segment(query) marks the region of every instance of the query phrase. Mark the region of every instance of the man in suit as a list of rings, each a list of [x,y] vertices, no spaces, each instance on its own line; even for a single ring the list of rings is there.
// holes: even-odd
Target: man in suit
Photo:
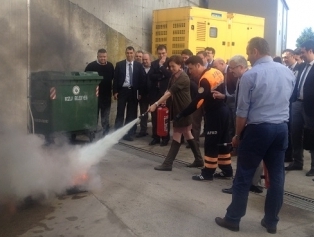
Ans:
[[[125,51],[126,59],[121,61],[116,64],[114,77],[113,88],[114,99],[117,100],[117,113],[115,123],[115,129],[121,128],[124,124],[126,124],[137,118],[137,112],[138,100],[141,94],[143,82],[145,77],[143,68],[142,64],[134,60],[134,56],[135,54],[133,46],[128,46]],[[134,134],[136,129],[136,125],[131,129],[130,129],[123,139],[129,141],[133,141],[132,135]],[[125,107],[126,109],[126,118],[125,115]]]
[[[168,68],[168,64],[167,49],[165,45],[159,45],[157,48],[158,59],[151,63],[151,68],[148,75],[148,90],[149,102],[152,106],[161,96],[163,96],[167,89],[170,77],[171,77],[171,72]],[[170,139],[169,132],[170,128],[170,124],[168,121],[168,135],[164,137],[159,137],[157,134],[157,111],[151,112],[152,120],[152,128],[153,140],[148,144],[151,145],[160,144],[160,146],[166,146]]]
[[[238,79],[238,78],[234,76],[228,65],[226,64],[224,60],[220,58],[216,58],[212,66],[222,72],[224,76],[225,93],[223,96],[223,98],[229,108],[229,131],[230,139],[234,136],[235,132],[235,113],[236,115],[235,108],[235,92]]]
[[[293,50],[289,49],[285,49],[282,53],[282,55],[283,63],[297,76],[299,65],[296,60],[295,57],[295,53]],[[288,124],[288,147],[285,154],[285,162],[291,162],[293,161],[293,157],[292,153],[293,153],[291,137],[291,102],[289,107],[290,109],[290,118]]]
[[[107,60],[107,51],[104,49],[99,49],[97,53],[97,60],[90,63],[86,66],[85,71],[96,71],[101,76],[103,76],[103,80],[100,82],[99,86],[98,109],[100,112],[101,120],[101,124],[103,128],[103,136],[107,135],[110,129],[109,122],[109,116],[111,107],[112,93],[112,81],[114,77],[114,68],[112,63]]]
[[[148,97],[148,93],[147,86],[148,76],[151,66],[151,55],[148,53],[143,53],[142,58],[142,64],[146,75],[145,76],[145,80],[143,90],[141,94],[141,98],[139,100],[140,114],[144,114],[145,113],[145,115],[141,117],[140,126],[140,131],[136,136],[137,138],[146,136],[147,134],[148,136],[147,129],[148,114],[146,113],[145,112],[147,112],[149,105]]]
[[[293,158],[295,160],[284,169],[288,171],[295,170],[303,170],[303,142],[310,142],[302,139],[304,134],[305,135],[305,131],[314,131],[314,105],[313,107],[314,95],[314,40],[308,40],[301,45],[301,56],[304,61],[304,64],[300,65],[299,72],[297,76],[296,85],[291,99],[292,103],[292,122],[291,126],[292,134]],[[311,169],[306,174],[306,176],[314,176],[314,145],[310,148],[309,148],[311,156]],[[311,143],[314,142],[312,139]],[[306,136],[303,138],[306,139]]]
[[[206,46],[205,51],[207,54],[207,59],[209,66],[212,66],[214,61],[215,51],[215,49],[211,47],[207,47]]]

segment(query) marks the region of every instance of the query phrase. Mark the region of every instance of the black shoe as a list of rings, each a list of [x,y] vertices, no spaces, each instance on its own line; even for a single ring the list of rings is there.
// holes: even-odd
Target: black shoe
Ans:
[[[193,180],[202,181],[212,181],[213,179],[213,177],[205,176],[204,177],[201,173],[200,175],[193,175],[192,178]]]
[[[149,144],[149,145],[153,145],[161,143],[159,142],[161,141],[157,139],[153,139]]]
[[[189,144],[187,144],[186,147],[188,149],[190,149],[191,148]]]
[[[313,169],[309,169],[311,170],[307,172],[306,175],[307,176],[314,176],[314,168],[311,168]]]
[[[148,135],[149,134],[145,132],[141,132],[137,134],[136,137],[138,138],[143,137]]]
[[[225,220],[225,218],[216,217],[215,220],[216,224],[224,228],[228,229],[232,231],[239,231],[239,226],[238,224],[234,224],[229,222]]]
[[[160,144],[160,146],[167,146],[169,141],[167,140],[162,140]]]
[[[231,194],[233,193],[233,188],[231,187],[232,188],[228,188],[222,189],[223,194],[224,193]]]
[[[293,158],[290,156],[285,156],[284,162],[293,162]]]
[[[252,185],[250,187],[250,191],[254,193],[262,193],[263,191],[263,187]]]
[[[129,141],[133,141],[134,139],[129,135],[125,135],[123,138],[123,140]]]
[[[225,171],[224,173],[223,171],[219,173],[214,173],[213,177],[219,179],[232,179],[232,175],[227,175]]]
[[[299,170],[303,170],[303,167],[299,165],[296,165],[295,163],[291,163],[286,167],[285,168],[286,171]]]
[[[264,219],[261,220],[261,224],[265,229],[266,227],[267,232],[272,234],[276,234],[276,229],[277,231],[276,227],[272,227],[272,228],[267,226],[264,220]]]

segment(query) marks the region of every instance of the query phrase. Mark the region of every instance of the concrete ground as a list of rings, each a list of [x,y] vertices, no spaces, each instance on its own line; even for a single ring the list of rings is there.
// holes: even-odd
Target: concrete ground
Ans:
[[[109,153],[97,167],[101,182],[101,187],[92,191],[58,197],[41,204],[36,203],[23,209],[19,209],[13,216],[5,215],[11,211],[2,210],[0,221],[0,236],[7,237],[16,236],[29,237],[114,237],[135,236],[152,237],[156,236],[169,237],[237,236],[270,236],[260,224],[263,214],[263,207],[266,191],[262,195],[250,193],[247,212],[240,225],[240,232],[232,232],[216,225],[214,219],[218,216],[223,217],[232,196],[221,192],[222,188],[231,187],[232,180],[215,180],[211,182],[192,181],[191,175],[199,173],[198,169],[185,167],[184,162],[192,162],[193,156],[190,150],[183,145],[177,158],[183,162],[175,162],[173,172],[164,172],[156,171],[152,168],[162,162],[163,158],[147,152],[166,155],[170,146],[162,147],[158,145],[152,146],[147,145],[151,139],[150,135],[142,138],[137,138],[131,142],[122,141],[111,149]],[[314,203],[306,203],[308,210],[297,207],[301,201],[297,200],[292,206],[287,202],[283,205],[278,226],[277,236],[283,236],[314,237]],[[306,163],[304,171],[293,171],[287,172],[285,190],[290,193],[303,196],[313,200],[314,183],[311,178],[305,176],[305,172],[309,169],[309,156],[306,152]],[[236,157],[232,157],[234,169]],[[136,150],[131,147],[140,148]]]

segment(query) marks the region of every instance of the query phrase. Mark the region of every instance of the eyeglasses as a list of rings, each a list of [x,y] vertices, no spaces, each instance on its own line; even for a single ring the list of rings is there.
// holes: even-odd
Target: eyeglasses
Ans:
[[[238,65],[234,67],[229,66],[230,69],[233,70],[241,65]]]

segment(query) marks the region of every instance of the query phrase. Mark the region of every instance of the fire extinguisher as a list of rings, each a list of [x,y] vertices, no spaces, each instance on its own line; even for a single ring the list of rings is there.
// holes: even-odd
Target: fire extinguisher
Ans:
[[[268,170],[265,164],[265,162],[263,162],[264,177],[265,181],[265,188],[268,189],[270,185],[269,176]]]
[[[161,137],[162,136],[167,136],[168,134],[168,125],[169,111],[165,104],[162,104],[162,105],[158,107],[157,112],[157,135]]]

